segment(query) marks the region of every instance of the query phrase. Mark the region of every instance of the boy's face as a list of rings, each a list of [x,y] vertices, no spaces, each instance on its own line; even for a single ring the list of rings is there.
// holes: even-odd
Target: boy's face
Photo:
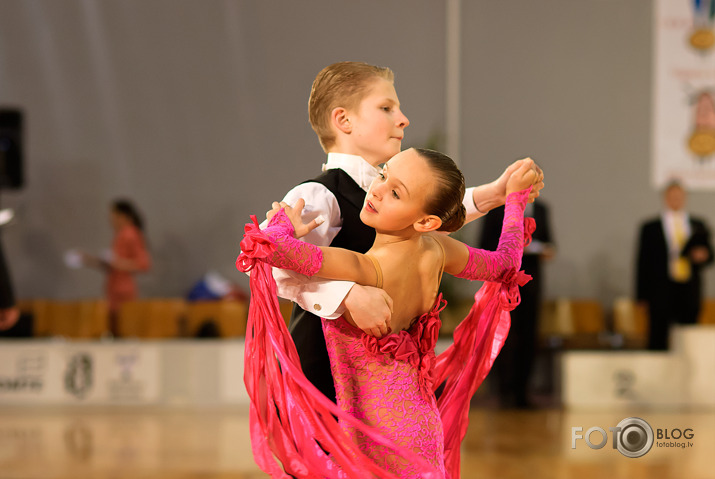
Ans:
[[[398,154],[385,164],[383,171],[372,183],[368,191],[360,217],[363,222],[381,232],[395,232],[410,229],[415,222],[426,215],[424,208],[428,198],[434,188],[433,174],[425,160],[413,149],[408,149]]]
[[[393,83],[381,78],[376,78],[368,92],[359,104],[356,110],[348,110],[348,117],[352,129],[342,146],[348,150],[340,152],[359,155],[371,164],[377,166],[385,162],[401,151],[401,143],[404,136],[404,130],[409,124],[407,117],[401,112],[398,98]]]

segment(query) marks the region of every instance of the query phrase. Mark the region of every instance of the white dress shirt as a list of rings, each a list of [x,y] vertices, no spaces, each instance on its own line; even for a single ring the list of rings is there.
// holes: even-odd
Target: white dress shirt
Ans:
[[[344,313],[343,300],[355,283],[351,282],[312,278],[289,271],[273,268],[273,276],[276,281],[279,296],[297,303],[301,308],[318,316],[329,319],[336,319]],[[325,220],[322,224],[301,239],[317,246],[328,246],[338,234],[342,226],[341,214],[337,199],[323,184],[308,182],[299,185],[290,190],[282,200],[292,206],[300,197],[306,202],[302,217],[304,224],[322,215]],[[359,156],[337,153],[329,153],[327,161],[323,166],[323,171],[339,168],[346,172],[363,190],[367,191],[374,178],[378,176],[379,170]],[[468,188],[465,193],[464,203],[469,221],[482,215],[473,203],[473,188]],[[268,223],[264,222],[262,228]]]

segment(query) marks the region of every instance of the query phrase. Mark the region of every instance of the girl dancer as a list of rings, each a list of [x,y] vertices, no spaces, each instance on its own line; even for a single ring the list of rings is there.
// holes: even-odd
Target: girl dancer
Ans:
[[[286,472],[301,477],[364,477],[368,472],[378,477],[459,477],[459,446],[466,431],[469,399],[488,372],[509,330],[509,311],[518,303],[518,285],[527,279],[517,273],[525,241],[523,210],[536,174],[527,161],[508,179],[505,217],[499,246],[495,252],[474,249],[436,231],[456,231],[464,223],[464,178],[450,158],[432,150],[408,149],[393,157],[370,187],[360,216],[362,221],[376,230],[375,244],[365,255],[337,248],[319,247],[295,240],[316,226],[315,221],[305,226],[300,220],[302,201],[293,208],[286,206],[272,217],[268,227],[261,232],[255,225],[248,225],[236,267],[244,271],[253,268],[251,277],[252,299],[246,350],[246,384],[252,399],[252,437],[254,453],[261,468],[278,477],[283,474],[272,455],[281,460]],[[348,315],[323,322],[339,408],[318,393],[299,371],[295,350],[276,319],[275,290],[267,265],[331,279],[341,279],[383,288],[393,299],[392,333],[377,340],[356,327]],[[444,305],[437,288],[443,271],[461,278],[488,281],[476,295],[474,308],[455,334],[455,344],[436,359],[434,353],[440,323],[438,315]],[[444,381],[446,387],[437,402],[432,391]],[[527,226],[526,237],[533,229],[533,222]]]

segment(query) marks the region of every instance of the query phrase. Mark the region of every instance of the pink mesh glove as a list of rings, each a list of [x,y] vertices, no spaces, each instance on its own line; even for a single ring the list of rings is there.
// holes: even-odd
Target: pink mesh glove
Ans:
[[[532,277],[517,269],[521,266],[521,261],[524,247],[530,243],[532,234],[535,228],[534,218],[524,218],[523,214],[531,188],[512,193],[507,198],[501,235],[496,251],[490,251],[474,248],[467,245],[469,252],[469,260],[463,271],[456,276],[460,278],[504,283],[507,287],[502,290],[502,306],[508,310],[512,310],[520,301],[518,286],[524,286]]]
[[[264,230],[260,230],[255,215],[250,216],[253,222],[246,224],[244,230],[244,237],[240,244],[241,252],[236,261],[236,267],[241,271],[246,272],[253,268],[255,261],[260,260],[278,268],[291,270],[311,277],[319,271],[323,260],[323,254],[319,247],[293,238],[294,228],[282,208],[278,213],[273,216]]]

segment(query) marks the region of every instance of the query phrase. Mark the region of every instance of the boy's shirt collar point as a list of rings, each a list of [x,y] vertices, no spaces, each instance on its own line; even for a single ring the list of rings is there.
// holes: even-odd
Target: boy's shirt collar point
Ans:
[[[345,171],[362,189],[367,190],[372,182],[378,174],[379,170],[371,165],[360,156],[340,153],[334,153],[332,152],[328,154],[327,162],[323,164],[322,171],[339,168]]]

